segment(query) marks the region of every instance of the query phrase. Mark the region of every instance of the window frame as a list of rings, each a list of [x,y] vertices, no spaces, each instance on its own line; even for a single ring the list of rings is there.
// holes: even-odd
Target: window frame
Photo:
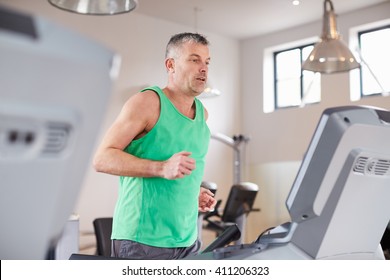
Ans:
[[[277,60],[277,56],[281,53],[282,53],[298,49],[299,50],[301,67],[300,68],[299,84],[300,92],[300,99],[302,103],[302,101],[304,97],[304,76],[302,66],[304,62],[303,59],[303,49],[307,47],[312,46],[314,47],[316,43],[315,42],[311,43],[305,43],[279,50],[275,50],[273,53],[273,81],[274,107],[274,111],[282,109],[295,108],[301,106],[299,105],[278,106],[278,81],[280,81],[277,76],[278,67]],[[304,105],[307,105],[316,104],[320,102],[311,102],[306,104]]]
[[[370,30],[378,30],[390,25],[390,19],[385,19],[377,21],[351,27],[349,30],[349,46],[352,51],[361,64],[365,64],[361,61],[360,53],[361,47],[359,43],[359,37],[358,33]],[[361,84],[362,79],[361,76],[361,67],[354,69],[349,72],[349,79],[350,91],[349,98],[351,102],[356,102],[365,98],[374,97],[378,97],[378,95],[362,95],[363,90]],[[386,93],[382,96],[387,96]]]
[[[377,31],[386,29],[390,29],[390,24],[387,24],[383,25],[378,25],[378,26],[366,29],[362,29],[358,30],[356,34],[359,50],[361,50],[362,42],[361,36],[365,34]],[[369,97],[380,96],[382,95],[382,92],[366,93],[366,95],[363,91],[363,80],[364,82],[363,75],[365,74],[362,67],[358,68],[359,74],[359,81],[360,91],[359,96],[360,94],[360,99]],[[368,70],[366,75],[372,75],[369,69],[366,70]],[[365,63],[364,61],[360,63]]]

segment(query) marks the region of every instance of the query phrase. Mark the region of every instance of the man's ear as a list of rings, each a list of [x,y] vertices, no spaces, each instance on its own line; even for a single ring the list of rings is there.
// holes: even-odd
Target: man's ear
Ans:
[[[167,58],[165,61],[165,65],[168,72],[173,73],[175,72],[175,62],[173,58]]]

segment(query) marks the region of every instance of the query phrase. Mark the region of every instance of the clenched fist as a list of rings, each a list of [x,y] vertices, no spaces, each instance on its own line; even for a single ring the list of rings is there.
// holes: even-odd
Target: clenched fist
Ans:
[[[195,160],[189,156],[191,155],[191,152],[190,152],[183,151],[175,154],[166,161],[164,162],[163,173],[163,178],[168,179],[173,179],[182,178],[187,175],[191,174],[192,170],[194,170],[196,166]]]

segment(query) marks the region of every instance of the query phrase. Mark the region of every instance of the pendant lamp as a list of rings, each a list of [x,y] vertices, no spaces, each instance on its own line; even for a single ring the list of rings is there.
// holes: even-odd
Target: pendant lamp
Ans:
[[[58,8],[68,11],[81,14],[90,15],[111,15],[129,12],[135,9],[138,4],[138,0],[48,0],[50,4]]]
[[[307,59],[302,65],[302,69],[305,70],[327,74],[346,71],[360,67],[360,65],[356,60],[354,56],[348,47],[342,40],[337,30],[336,17],[332,2],[329,0],[324,0],[324,6],[323,25],[322,34],[320,40],[314,47]]]
[[[203,98],[216,97],[221,95],[221,91],[218,89],[210,85],[212,84],[208,83],[207,82],[206,87],[202,93],[197,97],[199,98]]]

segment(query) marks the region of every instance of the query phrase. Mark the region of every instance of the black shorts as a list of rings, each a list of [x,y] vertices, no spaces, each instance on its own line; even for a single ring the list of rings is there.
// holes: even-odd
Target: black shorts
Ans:
[[[198,254],[201,246],[199,239],[192,245],[188,247],[169,248],[157,247],[147,245],[133,241],[129,240],[112,240],[111,253],[111,257],[120,258],[130,259],[151,260],[159,260],[180,259]]]

